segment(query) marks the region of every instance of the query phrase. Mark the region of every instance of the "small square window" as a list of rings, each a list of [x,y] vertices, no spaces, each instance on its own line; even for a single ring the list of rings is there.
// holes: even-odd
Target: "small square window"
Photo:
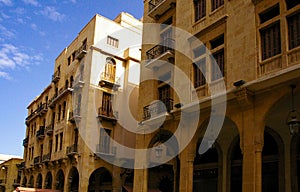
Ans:
[[[110,36],[107,36],[107,44],[112,46],[118,48],[119,44],[119,40]]]

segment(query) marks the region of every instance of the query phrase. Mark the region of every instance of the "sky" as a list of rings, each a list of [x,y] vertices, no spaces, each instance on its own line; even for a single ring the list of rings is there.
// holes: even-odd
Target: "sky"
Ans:
[[[6,154],[23,156],[23,148],[22,143],[25,136],[25,119],[27,116],[27,107],[30,102],[43,91],[45,87],[51,83],[51,77],[54,71],[54,64],[56,58],[64,48],[68,46],[81,30],[89,21],[97,13],[110,19],[114,19],[120,12],[127,12],[139,19],[143,16],[143,0],[0,0],[0,110],[0,154]]]

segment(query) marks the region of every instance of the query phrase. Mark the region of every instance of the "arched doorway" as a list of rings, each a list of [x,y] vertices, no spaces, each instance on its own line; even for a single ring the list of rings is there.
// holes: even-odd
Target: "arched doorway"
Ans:
[[[242,191],[242,168],[243,156],[240,147],[240,139],[238,135],[233,141],[230,148],[229,152],[230,164],[230,191],[233,192]]]
[[[73,167],[72,167],[69,174],[69,178],[68,179],[70,192],[78,192],[79,184],[79,174],[77,168]]]
[[[27,181],[27,177],[25,176],[22,181],[21,187],[22,185],[22,187],[26,187]]]
[[[89,183],[88,190],[90,192],[112,192],[112,176],[109,171],[105,168],[100,168],[96,170],[91,174],[91,175],[89,179]]]
[[[29,180],[28,187],[29,187],[33,188],[34,186],[34,179],[33,175],[31,175]]]
[[[45,179],[45,183],[44,188],[47,189],[51,189],[52,187],[52,176],[51,172],[48,172]]]
[[[150,143],[149,148],[152,148],[151,152],[148,154],[150,162],[150,167],[152,167],[148,169],[148,191],[155,190],[153,191],[170,192],[179,192],[179,187],[180,165],[178,156],[175,155],[178,154],[178,143],[175,137],[171,137],[174,135],[172,133],[166,130],[161,130],[164,128],[160,128],[159,133],[154,136]],[[170,159],[171,157],[175,157],[162,165],[161,160],[166,159]]]
[[[55,189],[57,190],[64,191],[64,174],[62,170],[61,169],[57,172],[56,177],[56,181],[55,186],[56,184]]]
[[[280,140],[278,135],[274,132],[269,129],[269,130],[265,131],[264,136],[264,145],[262,153],[262,192],[270,192],[268,191],[277,192],[283,192],[284,190],[284,180],[279,178],[280,177],[284,175],[282,162],[283,156],[283,144]],[[277,137],[277,139],[274,138]]]
[[[42,189],[42,175],[39,173],[37,177],[36,184],[36,188],[41,189]]]
[[[209,140],[205,140],[201,139],[197,146],[195,159],[194,160],[193,184],[193,191],[196,192],[200,191],[207,192],[217,192],[218,190],[219,167],[219,162],[221,161],[219,157],[220,150],[217,144],[216,143],[212,146]],[[199,154],[198,149],[199,151],[199,147],[202,142],[207,144],[207,145],[211,147],[204,153],[203,154]]]

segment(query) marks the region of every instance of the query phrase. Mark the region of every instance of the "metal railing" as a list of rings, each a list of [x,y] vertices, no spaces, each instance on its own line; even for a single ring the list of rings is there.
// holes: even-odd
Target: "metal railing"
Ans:
[[[149,12],[150,12],[155,8],[162,2],[165,0],[150,0],[149,3]]]
[[[49,162],[51,158],[51,154],[49,153],[45,155],[43,155],[42,160],[44,162]]]
[[[60,71],[56,71],[52,76],[52,81],[54,82],[60,79]]]
[[[40,156],[38,156],[34,158],[34,165],[36,165],[40,163],[41,161],[41,160]]]
[[[165,112],[170,112],[173,108],[173,99],[169,98],[168,98],[163,101],[158,101],[144,107],[143,110],[143,115],[144,115],[143,119],[146,120],[159,115]]]
[[[85,49],[87,49],[87,45],[86,44],[82,44],[80,48],[76,51],[75,56],[76,59],[80,59],[86,54],[87,50]]]
[[[37,132],[36,137],[39,138],[43,138],[45,135],[45,126],[40,126],[40,128]]]
[[[51,124],[47,126],[46,125],[45,132],[47,135],[51,135],[52,134],[54,129],[54,125],[52,124]]]
[[[169,39],[166,39],[159,44],[155,46],[146,52],[147,58],[148,59],[154,59],[167,52],[168,51],[172,51],[170,52],[174,53],[174,49],[175,41],[173,39],[167,38]]]
[[[67,147],[66,149],[66,153],[67,155],[71,155],[77,153],[78,152],[77,149],[77,144],[73,144],[73,145]]]

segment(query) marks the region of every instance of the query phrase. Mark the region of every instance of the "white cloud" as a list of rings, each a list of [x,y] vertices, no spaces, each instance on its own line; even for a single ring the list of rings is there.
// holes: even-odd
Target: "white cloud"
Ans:
[[[11,12],[15,13],[19,15],[22,15],[26,13],[25,9],[20,7],[19,7],[15,9],[11,11]]]
[[[15,33],[14,32],[7,29],[7,28],[0,24],[0,36],[10,39],[15,37]]]
[[[4,14],[6,13],[1,13],[2,18],[5,19],[9,19],[10,17],[11,16]]]
[[[12,79],[8,73],[1,71],[0,72],[0,78],[3,78],[8,80]]]
[[[26,4],[35,5],[33,6],[37,6],[40,4],[35,0],[24,0],[22,1]]]
[[[0,68],[1,70],[5,70],[10,69],[8,70],[13,70],[17,68],[29,68],[29,66],[35,64],[39,64],[43,59],[41,55],[34,55],[27,53],[19,48],[11,44],[0,44]],[[8,79],[10,77],[8,73],[2,71],[2,73],[0,70],[0,77]]]
[[[40,13],[45,16],[54,21],[60,21],[60,22],[64,20],[65,16],[65,15],[58,12],[55,8],[55,7],[46,6]]]
[[[76,3],[76,0],[70,0],[70,2],[75,3]]]
[[[12,6],[13,5],[12,0],[0,0],[0,3],[2,3],[8,6]]]
[[[30,25],[33,30],[37,30],[37,25],[33,23]]]

